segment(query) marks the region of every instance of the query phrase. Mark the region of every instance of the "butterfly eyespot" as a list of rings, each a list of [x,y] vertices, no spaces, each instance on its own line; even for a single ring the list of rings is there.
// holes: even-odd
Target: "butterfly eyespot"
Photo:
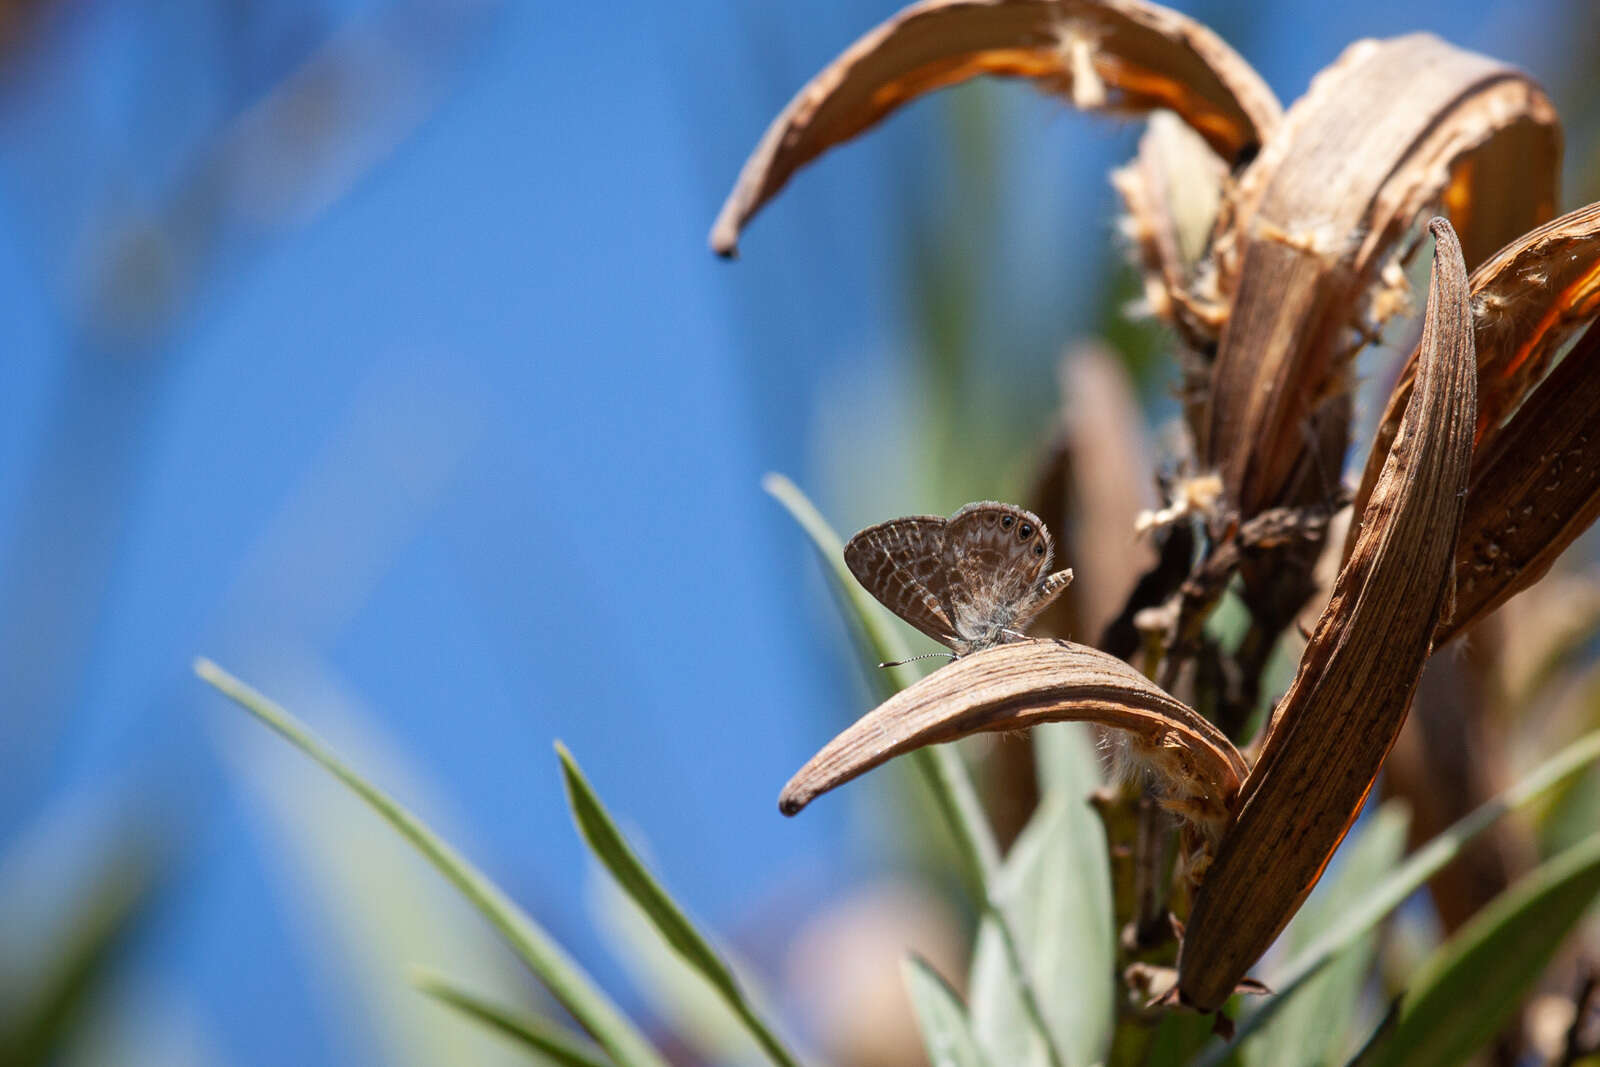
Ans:
[[[1033,534],[1033,527],[1025,521],[1020,527],[1018,532],[1019,540],[1025,541]]]
[[[1036,556],[1042,556],[1045,550],[1042,542],[1038,542],[1035,546],[1033,551]]]
[[[1000,520],[1002,527],[1008,529],[1014,524],[1015,520],[1014,516],[1009,515],[1005,515]]]

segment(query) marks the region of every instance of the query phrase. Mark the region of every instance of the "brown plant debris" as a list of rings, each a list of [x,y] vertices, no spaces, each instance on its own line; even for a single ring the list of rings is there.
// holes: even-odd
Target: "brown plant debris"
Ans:
[[[1301,660],[1299,671],[1270,729],[1261,757],[1242,788],[1235,815],[1196,898],[1179,956],[1180,989],[1184,1002],[1203,1011],[1217,1011],[1305,899],[1352,822],[1403,722],[1439,617],[1448,614],[1455,543],[1465,499],[1476,413],[1476,383],[1466,273],[1458,241],[1447,221],[1431,222],[1436,248],[1416,389],[1370,501],[1360,536]]]
[[[1205,838],[1214,838],[1226,821],[1231,802],[1247,769],[1241,756],[1217,728],[1122,661],[1091,648],[1063,641],[1030,640],[997,646],[962,657],[901,691],[853,724],[815,755],[784,787],[778,803],[783,814],[794,815],[816,797],[895,757],[920,747],[984,731],[1011,731],[1058,720],[1094,722],[1126,734],[1129,757],[1151,772],[1162,804],[1195,826]]]
[[[984,75],[1023,77],[1080,105],[1139,114],[1161,107],[1177,113],[1226,160],[1256,147],[1280,119],[1280,104],[1254,70],[1209,29],[1179,13],[1143,0],[925,0],[904,9],[854,43],[807,84],[773,122],[744,167],[711,232],[710,245],[719,255],[734,256],[743,226],[799,169],[829,148],[858,135],[906,103],[926,93]]]

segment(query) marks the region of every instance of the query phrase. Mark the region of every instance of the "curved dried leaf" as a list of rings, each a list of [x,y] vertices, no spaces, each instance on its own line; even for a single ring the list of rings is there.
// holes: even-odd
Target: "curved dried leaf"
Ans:
[[[1450,224],[1436,219],[1430,226],[1437,241],[1418,386],[1366,513],[1362,534],[1306,649],[1295,680],[1279,707],[1260,758],[1242,789],[1234,818],[1196,898],[1180,954],[1180,988],[1185,1002],[1207,1012],[1218,1009],[1300,906],[1351,824],[1402,724],[1440,614],[1447,611],[1455,543],[1468,475],[1475,410],[1475,376],[1465,270]]]
[[[1170,808],[1207,831],[1219,827],[1247,769],[1241,756],[1217,728],[1122,661],[1091,648],[1063,641],[1030,640],[993,647],[964,657],[909,686],[854,723],[819,752],[791,780],[780,794],[779,810],[792,816],[820,795],[905,752],[979,732],[1016,730],[1047,722],[1090,721],[1127,733],[1133,755],[1151,768]]]
[[[1568,214],[1508,244],[1472,274],[1480,401],[1473,479],[1457,562],[1459,610],[1437,637],[1441,644],[1543,574],[1553,560],[1595,518],[1596,468],[1584,454],[1595,416],[1582,401],[1595,393],[1586,379],[1599,338],[1587,333],[1546,377],[1552,358],[1600,315],[1600,206],[1598,202]],[[1394,390],[1375,437],[1374,453],[1386,449],[1412,387],[1416,357],[1413,352]],[[1358,507],[1376,479],[1378,464],[1370,455],[1357,498]]]
[[[1208,28],[1178,13],[1143,0],[926,0],[908,7],[858,40],[809,82],[774,121],[744,167],[713,228],[709,244],[719,255],[734,256],[742,227],[804,165],[829,148],[863,132],[902,105],[926,93],[984,75],[1024,77],[1068,96],[1077,106],[1140,112],[1162,107],[1178,113],[1227,160],[1260,143],[1281,116],[1278,101],[1252,68]]]
[[[1221,470],[1233,501],[1247,517],[1279,500],[1306,450],[1305,425],[1326,399],[1347,391],[1348,360],[1407,299],[1403,276],[1391,266],[1397,245],[1431,206],[1441,204],[1456,221],[1471,263],[1554,214],[1561,135],[1554,109],[1537,84],[1515,69],[1421,33],[1381,42],[1359,41],[1316,79],[1241,179],[1216,236],[1222,287],[1233,299],[1218,351],[1208,423],[1206,458]]]
[[[1457,607],[1453,616],[1442,623],[1435,641],[1446,642],[1545,574],[1558,556],[1600,516],[1600,392],[1596,388],[1596,374],[1600,369],[1600,324],[1594,324],[1529,398],[1489,448],[1476,461],[1456,558]]]

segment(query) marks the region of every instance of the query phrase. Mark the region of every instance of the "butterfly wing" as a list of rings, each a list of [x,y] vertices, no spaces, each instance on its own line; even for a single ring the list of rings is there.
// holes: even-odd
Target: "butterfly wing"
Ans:
[[[921,516],[896,519],[866,528],[852,537],[843,550],[846,564],[863,587],[890,610],[923,633],[949,647],[955,648],[961,640],[943,603],[937,593],[947,582],[944,545],[946,520],[936,517]]]
[[[1018,628],[1050,601],[1039,597],[1041,579],[1047,572],[1053,557],[1053,542],[1038,517],[1021,508],[994,502],[981,502],[964,506],[947,521],[945,533],[945,566],[951,577],[945,607],[959,634],[977,647],[1000,642],[1005,628]],[[1051,600],[1066,585],[1064,581],[1047,594]]]

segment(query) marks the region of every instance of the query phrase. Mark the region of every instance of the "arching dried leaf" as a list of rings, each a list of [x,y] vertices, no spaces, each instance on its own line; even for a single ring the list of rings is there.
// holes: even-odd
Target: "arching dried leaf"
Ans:
[[[1600,324],[1591,324],[1585,334],[1534,392],[1495,440],[1477,457],[1456,559],[1456,612],[1442,623],[1435,640],[1448,641],[1518,592],[1542,577],[1561,553],[1600,516],[1600,332]]]
[[[1024,77],[1069,97],[1077,106],[1135,112],[1164,108],[1174,111],[1198,131],[1219,154],[1230,160],[1259,144],[1281,115],[1275,96],[1249,65],[1206,27],[1178,13],[1143,0],[928,0],[908,7],[860,39],[808,83],[775,120],[744,167],[713,228],[709,244],[719,255],[735,255],[741,228],[801,167],[829,148],[863,132],[902,105],[926,93],[984,75]]]
[[[1455,544],[1467,485],[1475,411],[1475,375],[1466,276],[1460,248],[1448,223],[1437,219],[1430,225],[1437,242],[1417,387],[1366,513],[1363,531],[1301,660],[1300,669],[1270,728],[1261,757],[1242,788],[1233,822],[1197,895],[1180,954],[1180,989],[1185,1002],[1207,1012],[1219,1008],[1307,896],[1353,820],[1402,724],[1440,615],[1447,612]]]
[[[1306,426],[1320,404],[1347,390],[1348,360],[1381,322],[1405,304],[1403,276],[1387,268],[1400,241],[1430,207],[1441,203],[1458,224],[1467,258],[1474,263],[1554,212],[1561,137],[1555,112],[1544,94],[1524,73],[1421,33],[1386,41],[1359,41],[1316,79],[1241,179],[1216,238],[1223,292],[1233,297],[1216,362],[1205,454],[1221,471],[1234,501],[1246,516],[1277,503],[1306,452]]]
[[[1600,204],[1592,204],[1542,226],[1504,247],[1472,274],[1480,401],[1473,477],[1458,558],[1458,608],[1437,637],[1443,643],[1541,575],[1561,551],[1594,520],[1600,472],[1583,451],[1594,437],[1594,418],[1584,401],[1593,395],[1594,351],[1600,339],[1586,334],[1551,372],[1550,361],[1600,314]],[[1374,441],[1374,455],[1386,449],[1413,385],[1417,355],[1413,352],[1393,392]],[[1357,499],[1358,506],[1377,478],[1378,461],[1369,456]]]
[[[1047,722],[1090,721],[1127,733],[1132,754],[1151,770],[1167,806],[1208,833],[1219,829],[1246,770],[1243,759],[1217,728],[1122,661],[1091,648],[1063,641],[1032,640],[997,646],[964,657],[918,681],[868,713],[823,748],[790,781],[779,796],[780,811],[793,816],[817,796],[907,751],[980,732],[1017,730]]]

